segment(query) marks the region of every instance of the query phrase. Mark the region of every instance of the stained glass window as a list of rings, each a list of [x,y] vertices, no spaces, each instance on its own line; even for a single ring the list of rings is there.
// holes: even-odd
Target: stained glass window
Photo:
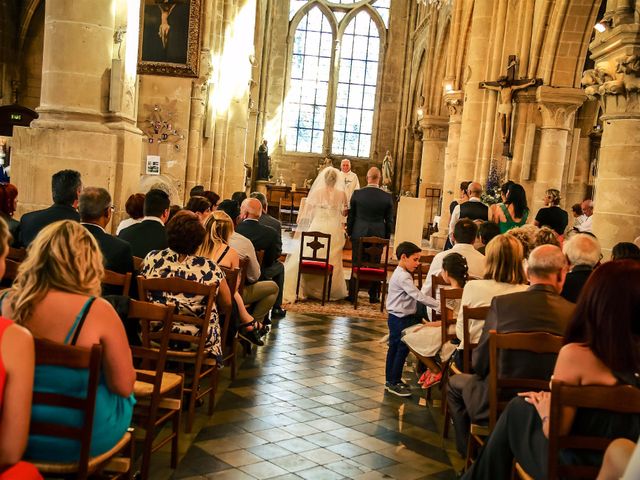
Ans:
[[[286,150],[313,153],[322,153],[328,90],[333,41],[333,35],[329,22],[318,8],[313,8],[302,19],[295,32],[291,65],[291,71],[286,113],[287,119]]]
[[[378,28],[367,12],[361,11],[351,20],[344,33],[341,44],[340,66],[338,80],[333,137],[332,153],[363,157],[368,157],[370,153],[379,59],[380,43]]]

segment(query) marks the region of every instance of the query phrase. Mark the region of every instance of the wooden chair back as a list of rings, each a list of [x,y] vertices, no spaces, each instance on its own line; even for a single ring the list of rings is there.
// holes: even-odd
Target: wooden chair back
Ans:
[[[32,420],[30,426],[30,435],[43,435],[74,440],[80,443],[80,454],[77,466],[77,478],[87,478],[88,472],[93,424],[97,391],[101,372],[102,348],[99,344],[93,345],[90,349],[62,344],[43,339],[34,338],[35,348],[35,360],[36,366],[54,366],[88,370],[87,396],[83,398],[57,393],[33,392],[33,406],[44,405],[83,412],[83,424],[79,427],[72,427],[63,422],[55,423],[55,418],[51,418],[49,423],[43,423]],[[38,459],[33,459],[33,463],[38,463]]]
[[[105,270],[104,276],[102,280],[102,284],[112,286],[118,287],[122,287],[122,295],[127,296],[129,295],[132,278],[132,273],[121,274],[110,270]]]
[[[418,289],[422,289],[424,279],[428,273],[432,262],[435,255],[431,254],[426,255],[422,255],[420,258],[420,263],[418,267],[411,277],[415,280],[416,274],[417,276]]]
[[[263,266],[264,257],[265,253],[265,250],[256,250],[256,255],[258,263],[262,269]]]
[[[130,346],[133,358],[139,360],[141,369],[155,371],[155,375],[144,375],[137,372],[137,380],[154,385],[154,390],[159,390],[165,366],[170,337],[173,314],[173,306],[140,301],[131,299],[129,303],[128,319],[139,322],[141,335],[141,346]]]
[[[356,256],[353,263],[355,267],[364,268],[385,269],[385,275],[388,270],[389,259],[388,257],[390,240],[378,237],[361,237],[357,243]]]
[[[438,297],[437,295],[443,286],[450,286],[450,284],[444,280],[440,274],[436,275],[432,275],[431,294],[432,298],[437,299]],[[432,315],[431,317],[432,321],[440,320],[440,314],[433,307],[431,310]]]
[[[239,280],[237,290],[242,295],[247,279],[247,272],[249,261],[249,257],[240,258],[239,265],[239,269],[240,271],[239,276]]]
[[[13,260],[17,262],[22,262],[26,257],[27,252],[25,248],[18,248],[10,247],[7,256],[7,258]]]
[[[278,217],[281,222],[292,223],[293,215],[293,208],[292,201],[291,197],[281,197],[278,204],[279,206],[279,210]]]
[[[454,311],[447,307],[447,300],[456,300],[462,298],[463,288],[440,288],[440,303],[441,337],[442,345],[455,338],[457,334],[449,332],[451,326],[456,326],[456,319],[454,315]]]
[[[500,372],[499,357],[501,351],[525,351],[540,354],[557,354],[562,347],[564,339],[560,336],[545,332],[507,333],[498,333],[492,329],[489,333],[490,358],[489,391],[490,419],[489,426],[492,431],[499,416],[506,407],[512,396],[507,398],[500,393],[506,389],[511,390],[532,391],[549,390],[549,383],[547,379],[503,377]]]
[[[204,333],[208,330],[211,314],[217,293],[217,286],[204,284],[175,277],[163,278],[148,278],[137,276],[139,297],[143,301],[166,304],[172,303],[177,304],[174,298],[179,295],[202,296],[206,311],[202,317],[175,312],[172,321],[195,325]],[[206,335],[200,335],[196,336],[171,332],[170,341],[186,342],[192,344],[197,356],[203,356]]]
[[[218,310],[221,324],[221,337],[224,347],[228,334],[230,325],[232,321],[233,305],[235,301],[234,296],[237,290],[239,275],[240,277],[240,269],[238,268],[232,269],[220,266],[219,268],[224,272],[226,281],[230,291],[231,297],[231,304],[228,308]]]
[[[464,373],[471,373],[471,362],[473,349],[477,346],[477,343],[472,343],[470,337],[470,324],[471,320],[481,321],[485,320],[489,310],[489,307],[471,307],[463,306],[463,343],[464,347],[463,352],[463,369]]]
[[[566,449],[599,451],[604,452],[613,438],[591,436],[572,434],[561,435],[559,431],[566,408],[576,408],[593,409],[631,415],[640,415],[640,389],[629,385],[607,386],[570,386],[554,379],[551,383],[551,407],[550,411],[548,467],[547,479],[556,480],[560,478],[597,478],[600,466],[572,465],[561,465],[559,457],[562,450]]]
[[[329,264],[331,241],[331,235],[316,231],[308,231],[306,232],[302,232],[300,246],[299,265],[302,265],[304,261],[321,262],[327,268]]]

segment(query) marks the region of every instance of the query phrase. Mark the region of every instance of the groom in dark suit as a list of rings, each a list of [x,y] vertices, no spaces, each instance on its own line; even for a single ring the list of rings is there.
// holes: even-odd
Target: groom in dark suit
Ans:
[[[391,194],[379,188],[381,173],[377,167],[371,167],[367,173],[367,187],[355,190],[351,198],[347,222],[347,232],[353,243],[353,252],[357,251],[359,239],[363,237],[373,236],[390,239],[393,222],[393,202]],[[371,285],[369,292],[370,300],[373,304],[379,301],[380,284],[376,283]],[[354,291],[355,284],[350,280],[350,296],[357,295]]]

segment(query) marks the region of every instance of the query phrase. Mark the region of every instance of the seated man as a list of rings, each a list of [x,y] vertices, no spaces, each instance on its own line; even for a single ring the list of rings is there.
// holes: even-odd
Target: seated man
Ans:
[[[282,245],[281,240],[277,232],[273,228],[259,224],[259,219],[262,213],[262,206],[257,199],[252,198],[244,200],[241,206],[241,212],[240,217],[242,221],[237,225],[237,232],[250,240],[256,250],[264,250],[264,255],[261,270],[261,279],[267,279],[272,280],[277,284],[279,291],[272,312],[272,318],[281,318],[286,315],[286,311],[281,308],[284,279],[284,265],[279,261]]]
[[[102,252],[105,269],[120,273],[125,274],[134,271],[131,246],[125,241],[109,234],[104,230],[111,220],[113,208],[110,195],[106,189],[97,187],[86,187],[79,197],[79,210],[81,222],[90,233],[95,237]],[[121,294],[121,288],[112,289],[107,286],[103,290],[103,294]]]
[[[162,190],[158,189],[152,189],[145,195],[144,206],[144,216],[141,222],[130,226],[122,230],[118,236],[130,244],[134,256],[144,258],[150,251],[157,250],[162,250],[168,247],[168,242],[164,224],[168,221],[170,210],[170,200],[168,194]]]
[[[486,319],[478,346],[474,349],[472,358],[474,374],[461,374],[452,376],[449,381],[448,402],[456,433],[456,444],[458,452],[463,456],[466,452],[470,423],[487,423],[489,415],[488,386],[489,364],[489,330],[496,330],[501,333],[520,332],[546,332],[562,336],[574,310],[574,305],[562,298],[559,294],[565,281],[566,271],[566,259],[558,247],[551,245],[544,245],[534,249],[529,258],[527,271],[531,286],[526,291],[498,296],[494,297]],[[528,352],[509,352],[500,358],[500,371],[502,375],[509,377],[549,379],[555,363],[555,355],[543,354],[539,355]]]
[[[248,258],[246,277],[246,282],[242,295],[243,302],[250,307],[253,318],[264,325],[270,325],[271,321],[268,315],[274,304],[279,292],[277,284],[271,280],[265,280],[259,281],[261,273],[260,268],[253,245],[250,240],[240,234],[235,230],[229,240],[229,246],[238,252],[241,259]],[[225,200],[219,204],[218,209],[224,211],[232,220],[235,228],[240,220],[240,208],[238,203],[232,200]]]
[[[562,297],[571,302],[576,303],[583,286],[592,272],[594,268],[600,261],[602,257],[600,244],[596,238],[589,234],[580,233],[574,235],[563,244],[563,251],[570,263],[570,271],[567,275],[561,294]]]
[[[268,226],[272,228],[278,232],[281,241],[282,225],[280,221],[268,214],[268,203],[265,195],[259,192],[252,192],[249,198],[254,198],[259,200],[262,206],[262,214],[259,219],[260,224]]]

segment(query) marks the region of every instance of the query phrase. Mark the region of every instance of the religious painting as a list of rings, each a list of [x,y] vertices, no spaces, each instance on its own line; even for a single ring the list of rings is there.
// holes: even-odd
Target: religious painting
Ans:
[[[138,62],[138,74],[151,74],[194,77],[198,76],[201,21],[201,0],[142,0],[141,5],[141,19]]]

